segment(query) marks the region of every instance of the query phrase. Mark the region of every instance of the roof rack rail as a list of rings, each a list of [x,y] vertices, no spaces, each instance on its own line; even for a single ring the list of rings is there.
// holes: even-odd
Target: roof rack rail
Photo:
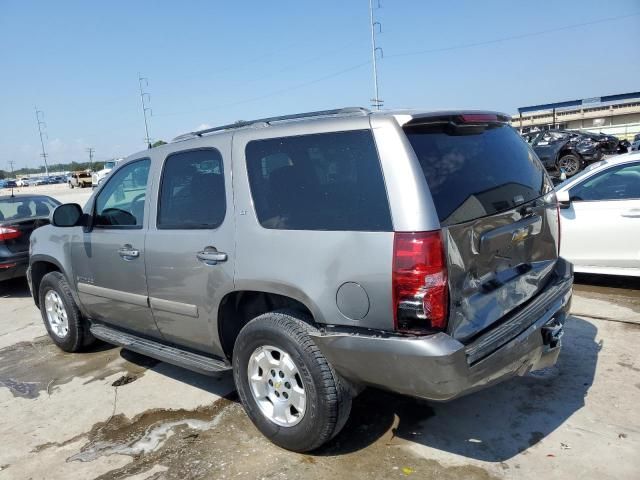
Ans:
[[[358,114],[365,115],[371,113],[368,109],[361,107],[347,107],[345,108],[317,111],[279,116],[258,119],[247,121],[241,121],[231,124],[224,125],[205,129],[186,133],[175,137],[172,142],[180,141],[196,137],[202,137],[203,135],[215,132],[240,128],[259,123],[269,124],[276,122],[302,119],[331,116],[350,115]]]

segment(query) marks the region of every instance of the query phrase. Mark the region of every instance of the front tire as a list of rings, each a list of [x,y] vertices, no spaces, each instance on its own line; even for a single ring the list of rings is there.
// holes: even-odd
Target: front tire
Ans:
[[[571,154],[566,154],[561,157],[558,161],[558,170],[564,168],[567,178],[571,177],[579,172],[581,168],[581,159],[575,155]]]
[[[77,352],[94,343],[95,339],[90,332],[88,323],[82,316],[76,304],[64,275],[55,271],[47,274],[41,280],[39,291],[39,305],[43,321],[50,337],[59,348],[67,352]]]
[[[275,444],[283,448],[298,452],[314,450],[335,436],[343,427],[349,415],[352,398],[347,384],[337,374],[315,344],[310,334],[315,330],[308,322],[309,318],[293,311],[277,311],[261,315],[252,320],[239,333],[233,352],[234,378],[240,398],[247,414],[258,429]]]

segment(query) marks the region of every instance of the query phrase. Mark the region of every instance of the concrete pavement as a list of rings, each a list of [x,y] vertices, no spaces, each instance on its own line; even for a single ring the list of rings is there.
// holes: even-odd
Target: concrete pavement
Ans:
[[[314,455],[297,455],[274,447],[255,430],[236,401],[230,375],[209,378],[106,345],[83,354],[66,354],[56,349],[48,338],[23,282],[16,281],[2,287],[0,307],[0,479],[115,478],[325,478],[330,475],[348,478],[534,478],[633,479],[640,470],[640,412],[636,406],[640,388],[639,325],[572,315],[567,324],[564,347],[557,367],[519,378],[447,404],[434,404],[368,389],[356,399],[348,425],[336,439]],[[617,312],[615,303],[589,312],[599,318]],[[576,305],[593,300],[577,288]]]

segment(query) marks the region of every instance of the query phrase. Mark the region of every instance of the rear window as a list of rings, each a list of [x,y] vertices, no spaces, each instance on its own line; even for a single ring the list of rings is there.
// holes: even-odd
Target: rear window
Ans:
[[[392,222],[379,160],[372,135],[369,130],[317,134],[259,140],[249,142],[246,148],[247,169],[257,217],[262,226],[270,229],[313,230],[392,231]]]
[[[443,124],[405,128],[409,140],[417,156],[430,189],[441,224],[450,225],[468,221],[510,209],[541,196],[547,190],[547,179],[543,167],[528,146],[509,125],[497,124],[465,130],[452,128]]]
[[[23,220],[41,217],[48,217],[53,210],[60,204],[47,197],[10,197],[7,199],[0,200],[0,221]]]

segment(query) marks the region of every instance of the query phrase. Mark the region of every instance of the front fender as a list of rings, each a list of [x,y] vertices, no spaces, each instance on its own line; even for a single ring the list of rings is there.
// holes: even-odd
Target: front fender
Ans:
[[[32,273],[38,270],[38,264],[45,263],[53,266],[64,275],[70,287],[73,297],[77,304],[84,313],[83,308],[79,300],[76,289],[76,283],[74,279],[71,251],[74,237],[82,232],[81,227],[63,228],[48,225],[36,229],[32,234],[30,240],[30,249],[29,268]],[[34,277],[33,295],[37,305],[38,287],[39,283]]]

